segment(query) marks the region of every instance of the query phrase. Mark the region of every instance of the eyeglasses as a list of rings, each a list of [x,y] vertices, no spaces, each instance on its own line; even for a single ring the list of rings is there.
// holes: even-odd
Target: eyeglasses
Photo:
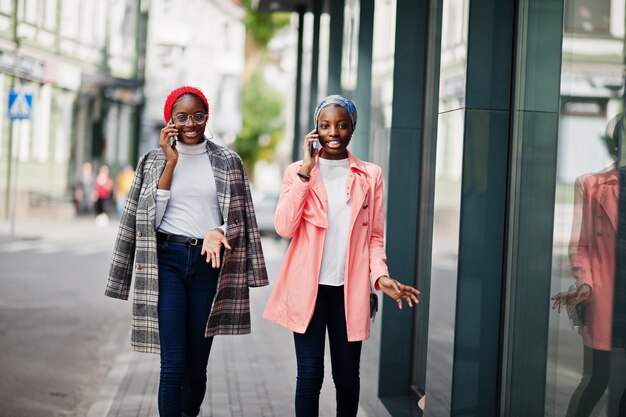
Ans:
[[[174,118],[178,123],[185,124],[187,123],[190,117],[191,117],[193,121],[197,124],[201,124],[205,122],[209,115],[201,112],[197,112],[190,115],[188,115],[184,113],[180,113],[174,116]]]

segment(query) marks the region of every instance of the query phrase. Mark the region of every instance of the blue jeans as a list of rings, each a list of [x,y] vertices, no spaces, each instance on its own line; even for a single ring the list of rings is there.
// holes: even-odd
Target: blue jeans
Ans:
[[[191,246],[186,244],[158,241],[159,280],[159,301],[158,306],[161,358],[160,382],[158,394],[159,413],[161,417],[197,416],[206,391],[206,369],[213,338],[205,338],[204,334],[216,290],[219,269],[212,268],[200,254],[201,245]]]
[[[324,376],[324,356],[326,327],[328,331],[331,358],[332,374],[336,389],[337,417],[353,417],[357,415],[360,388],[359,367],[362,342],[348,342],[345,317],[344,292],[343,286],[333,286],[319,285],[315,308],[311,321],[304,334],[294,333],[294,338],[297,361],[297,380],[295,400],[296,417],[317,417],[319,413],[319,398]]]

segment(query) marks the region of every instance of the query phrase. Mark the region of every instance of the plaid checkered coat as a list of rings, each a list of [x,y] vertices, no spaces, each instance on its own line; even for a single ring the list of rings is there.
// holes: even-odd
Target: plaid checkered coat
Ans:
[[[205,337],[221,334],[250,334],[249,288],[268,285],[268,279],[247,177],[240,157],[235,153],[207,140],[207,148],[215,179],[218,199],[224,220],[227,224],[226,237],[233,249],[225,253],[218,281],[217,291],[206,327]],[[133,271],[135,276],[131,343],[134,350],[151,353],[160,353],[160,341],[158,323],[158,266],[155,223],[156,215],[156,197],[157,185],[166,161],[163,151],[159,148],[148,153],[140,159],[127,200],[121,220],[112,258],[105,294],[113,298],[128,299]]]

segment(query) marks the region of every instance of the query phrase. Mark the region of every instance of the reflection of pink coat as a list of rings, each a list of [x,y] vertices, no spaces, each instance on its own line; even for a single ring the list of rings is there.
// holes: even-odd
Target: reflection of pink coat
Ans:
[[[318,291],[318,282],[327,224],[327,197],[323,181],[317,168],[312,169],[310,182],[302,182],[296,174],[302,163],[301,161],[290,165],[286,170],[275,215],[275,226],[279,235],[292,238],[276,282],[264,312],[265,318],[298,333],[305,333],[312,316]],[[364,162],[349,153],[350,171],[346,185],[346,201],[351,201],[351,230],[347,247],[344,287],[348,341],[357,341],[367,339],[370,331],[369,310],[370,274],[373,280],[388,274],[383,241],[384,227],[383,197],[381,168],[373,164]]]
[[[614,285],[619,183],[616,169],[580,176],[576,182],[576,195],[574,225],[569,251],[572,272],[577,281],[577,285],[588,284],[592,289],[592,294],[586,304],[586,323],[581,333],[585,345],[594,349],[609,351],[611,347],[612,316],[614,297]]]

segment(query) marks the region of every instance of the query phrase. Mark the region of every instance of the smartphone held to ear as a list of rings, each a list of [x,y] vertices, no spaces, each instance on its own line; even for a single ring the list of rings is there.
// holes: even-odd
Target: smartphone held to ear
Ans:
[[[169,140],[169,144],[171,147],[175,147],[177,142],[178,138],[177,136],[170,136]],[[173,127],[174,124],[173,117],[170,121]]]
[[[316,141],[314,142],[309,142],[309,152],[311,157],[313,157],[315,152],[315,150],[317,147],[318,142]]]

